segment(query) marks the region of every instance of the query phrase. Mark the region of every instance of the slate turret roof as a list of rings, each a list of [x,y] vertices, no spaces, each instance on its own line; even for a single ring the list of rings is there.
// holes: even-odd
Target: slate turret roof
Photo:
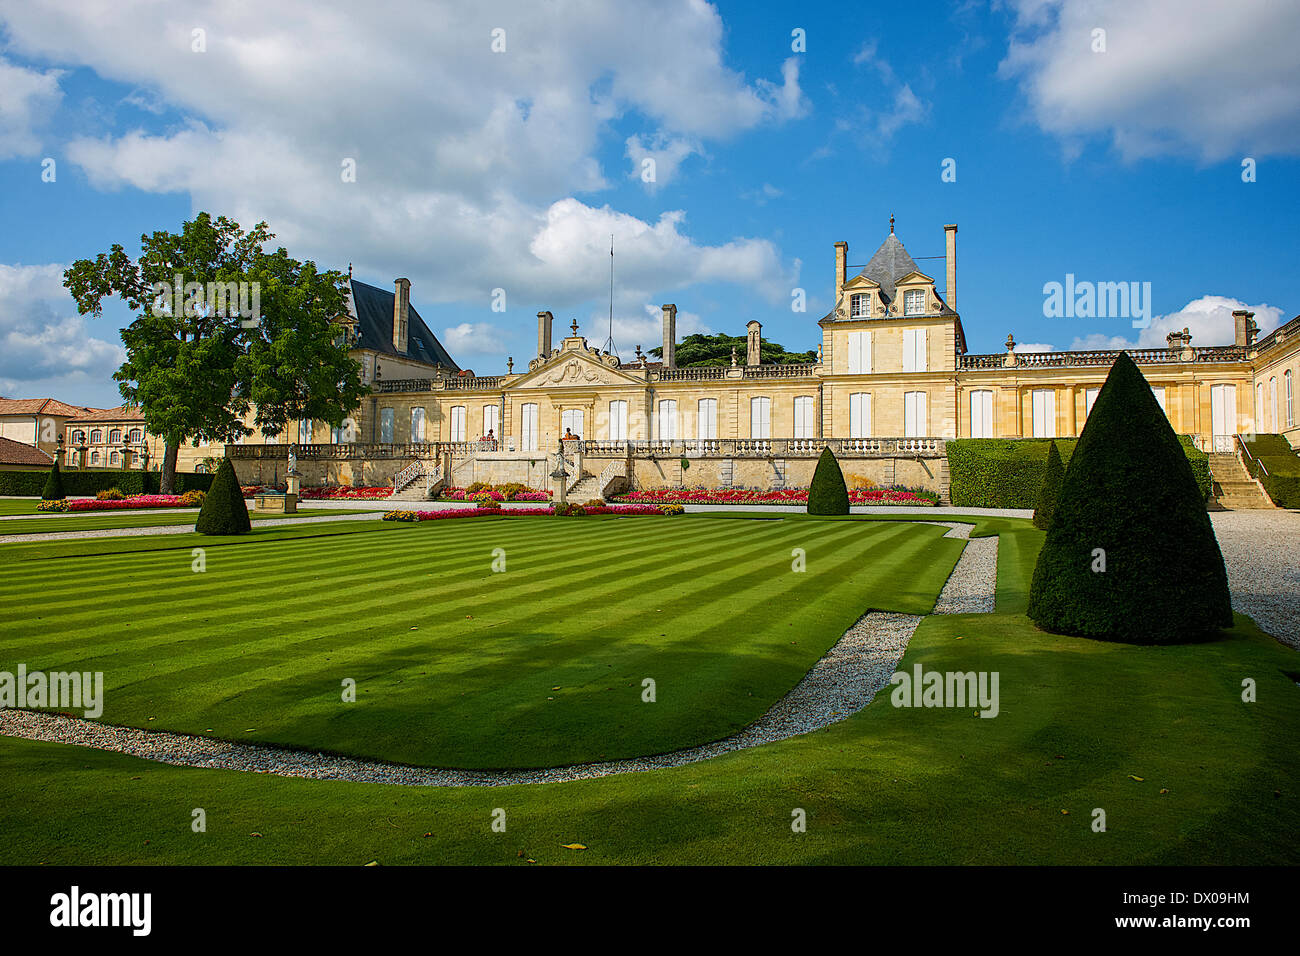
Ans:
[[[896,296],[895,281],[917,270],[916,264],[892,231],[874,254],[860,274],[877,282],[880,286],[883,301],[887,304],[892,302]]]

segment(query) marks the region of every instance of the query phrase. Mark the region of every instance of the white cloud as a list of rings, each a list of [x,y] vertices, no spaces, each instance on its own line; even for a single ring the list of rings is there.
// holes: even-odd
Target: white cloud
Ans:
[[[780,64],[780,79],[749,78],[725,65],[721,18],[712,6],[693,0],[639,6],[600,1],[570,6],[518,1],[477,6],[449,1],[375,4],[356,17],[311,0],[192,9],[118,0],[51,0],[40,5],[5,4],[1,15],[12,51],[84,67],[149,95],[128,102],[177,110],[186,120],[160,133],[141,129],[73,140],[65,151],[97,188],[188,193],[193,207],[233,217],[246,226],[264,218],[291,252],[337,267],[353,261],[359,276],[384,284],[391,275],[411,276],[421,303],[486,300],[492,288],[507,288],[512,305],[558,309],[596,295],[607,284],[608,234],[617,234],[620,274],[645,299],[706,279],[759,286],[765,295],[787,297],[799,263],[784,263],[770,241],[738,238],[709,245],[684,234],[680,212],[650,222],[582,202],[578,197],[609,186],[597,156],[615,123],[637,122],[636,149],[656,154],[660,184],[690,168],[681,164],[707,142],[798,117],[806,110],[796,57]],[[207,29],[207,53],[191,52],[191,29]],[[491,30],[506,30],[506,53],[491,52]],[[356,162],[356,182],[342,182],[341,163]]]
[[[1021,353],[1050,352],[1055,350],[1052,345],[1044,343],[1019,343],[1014,346],[1013,352]]]
[[[8,397],[56,397],[75,404],[120,403],[111,376],[125,358],[121,345],[96,337],[62,286],[62,264],[24,265],[0,264],[0,390]]]
[[[653,192],[664,186],[674,178],[683,160],[693,154],[700,152],[699,146],[685,139],[658,136],[652,137],[649,146],[643,144],[641,135],[632,135],[626,141],[626,155],[631,161],[631,168],[628,174],[629,178],[642,181],[647,191]],[[646,160],[652,161],[647,167]]]
[[[1300,153],[1300,59],[1295,56],[1295,40],[1300,34],[1300,5],[1276,0],[1237,0],[1226,6],[1219,0],[1007,0],[1016,13],[1015,33],[999,73],[1019,80],[1033,120],[1046,131],[1062,138],[1073,153],[1087,135],[1107,134],[1126,158],[1163,154],[1190,154],[1210,162],[1228,157]],[[1093,30],[1105,30],[1106,52],[1093,52]]]
[[[1167,334],[1187,328],[1192,335],[1192,346],[1208,346],[1231,345],[1235,340],[1234,310],[1246,309],[1255,313],[1254,320],[1259,327],[1261,337],[1281,325],[1283,314],[1281,309],[1267,304],[1249,305],[1235,298],[1216,295],[1205,295],[1188,303],[1178,311],[1164,315],[1153,317],[1150,326],[1140,331],[1136,340],[1096,333],[1076,338],[1070,348],[1074,350],[1096,350],[1168,347]]]
[[[455,357],[470,356],[490,356],[496,359],[501,355],[505,347],[499,327],[491,323],[481,322],[475,323],[465,322],[444,329],[440,339],[445,348]]]
[[[38,155],[42,147],[40,131],[49,115],[63,98],[58,81],[61,74],[60,70],[37,71],[14,64],[0,56],[0,159]]]

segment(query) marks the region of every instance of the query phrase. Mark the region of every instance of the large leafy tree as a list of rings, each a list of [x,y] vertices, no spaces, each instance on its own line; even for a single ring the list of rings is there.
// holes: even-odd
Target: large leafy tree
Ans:
[[[138,315],[121,333],[128,357],[114,377],[125,402],[141,407],[150,430],[167,441],[160,489],[168,493],[174,486],[178,447],[189,439],[229,442],[252,431],[244,423],[249,414],[265,434],[279,434],[291,420],[310,417],[338,426],[365,393],[358,364],[348,356],[348,341],[336,319],[346,311],[346,278],[338,271],[319,272],[314,262],[297,262],[282,247],[270,253],[262,247],[273,237],[264,221],[245,232],[237,222],[201,212],[177,233],[159,231],[141,237],[141,256],[133,261],[120,243],[95,258],[75,261],[65,272],[65,283],[82,314],[101,315],[103,299],[118,296]],[[258,316],[249,317],[206,296],[175,297],[177,276],[208,291],[212,284],[246,283],[257,292]],[[160,282],[172,290],[173,297],[159,296]]]
[[[698,333],[687,336],[677,344],[675,354],[677,367],[731,366],[732,348],[736,350],[738,362],[744,365],[748,340],[743,336],[731,336],[724,333],[709,335]],[[816,362],[816,351],[790,353],[778,343],[763,338],[760,342],[760,360],[767,364],[811,364]],[[662,346],[650,350],[650,355],[662,358]]]

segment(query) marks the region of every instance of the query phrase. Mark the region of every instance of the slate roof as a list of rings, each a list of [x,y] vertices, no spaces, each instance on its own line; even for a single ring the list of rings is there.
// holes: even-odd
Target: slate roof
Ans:
[[[352,310],[357,319],[357,328],[359,335],[358,347],[393,356],[400,356],[392,344],[394,290],[384,290],[351,278]],[[443,367],[454,372],[461,369],[428,327],[412,303],[409,308],[407,353],[404,357]]]
[[[887,304],[892,302],[896,296],[895,281],[919,269],[900,241],[891,233],[874,254],[860,274],[877,282],[881,288],[882,300]]]
[[[48,466],[54,461],[51,456],[33,446],[7,438],[0,438],[0,465],[15,465]]]

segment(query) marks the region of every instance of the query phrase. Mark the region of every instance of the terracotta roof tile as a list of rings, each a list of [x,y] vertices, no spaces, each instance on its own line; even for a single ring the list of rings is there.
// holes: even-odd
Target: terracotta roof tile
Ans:
[[[0,438],[0,465],[30,465],[47,466],[51,464],[53,460],[51,456],[31,445],[5,438]]]

